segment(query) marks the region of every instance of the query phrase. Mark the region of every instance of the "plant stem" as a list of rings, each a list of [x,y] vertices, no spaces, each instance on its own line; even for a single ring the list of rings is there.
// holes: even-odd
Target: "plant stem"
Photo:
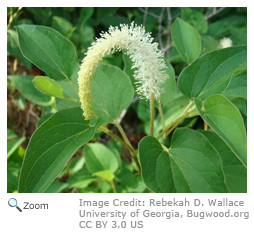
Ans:
[[[130,152],[133,153],[134,151],[133,147],[128,144],[123,140],[111,132],[109,130],[106,126],[102,125],[101,125],[96,129],[98,129],[107,134],[116,140],[120,142],[126,147],[127,147]]]
[[[98,121],[99,117],[95,112],[92,112],[92,114]]]
[[[135,151],[128,138],[126,134],[120,124],[116,121],[114,121],[114,124],[118,129],[120,133],[124,140],[123,140],[111,132],[109,130],[105,125],[101,125],[97,128],[110,136],[123,144],[129,151],[141,175],[141,167],[137,158],[137,155],[138,151]]]
[[[206,132],[209,128],[208,125],[204,120],[204,129]]]
[[[172,122],[167,126],[165,128],[157,137],[157,139],[161,138],[170,128],[176,124],[178,125],[181,121],[187,117],[189,113],[189,109],[192,107],[193,101],[190,101],[190,102],[178,117]]]
[[[159,104],[158,109],[161,120],[162,126],[162,130],[166,129],[165,128],[165,122],[163,113],[162,109],[161,104]],[[161,144],[165,144],[166,137],[164,133],[163,138],[163,143]]]
[[[210,19],[211,18],[225,9],[227,7],[221,7],[221,8],[217,10],[216,7],[213,7],[213,10],[209,15],[205,16],[206,20]]]
[[[134,149],[129,140],[125,132],[122,127],[118,122],[117,119],[115,122],[114,120],[114,124],[118,129],[122,137],[127,144],[129,144],[129,146],[131,146],[133,150],[134,150]]]
[[[12,15],[10,16],[8,25],[7,26],[7,33],[14,19],[17,15],[19,12],[20,11],[21,11],[23,7],[19,7],[16,12]]]
[[[154,126],[154,93],[152,93],[150,97],[150,135],[153,136]]]
[[[167,43],[166,47],[164,49],[166,53],[168,60],[170,59],[170,49],[171,45],[170,41],[171,43],[170,37],[171,39],[171,30],[172,20],[171,11],[170,7],[165,8],[167,9],[167,13],[168,27]]]
[[[171,127],[171,129],[167,132],[165,137],[167,138],[172,131],[179,125],[182,120],[183,119],[181,119],[177,121],[173,127]],[[164,133],[164,135],[165,135],[165,134]]]
[[[134,149],[129,140],[121,125],[117,122],[119,121],[114,121],[114,124],[118,129],[126,144],[128,144],[132,149],[131,151],[129,148],[129,150],[134,161],[135,162],[140,173],[141,175],[141,167],[139,163],[137,158],[137,154],[138,152],[134,150]]]
[[[64,98],[66,97],[62,98],[64,100],[77,103],[80,103],[80,101],[75,99],[69,98]]]
[[[54,111],[54,113],[57,112],[56,101],[55,102],[55,97],[51,97],[52,99],[52,101],[51,106]]]
[[[68,177],[70,177],[70,171],[68,165],[66,165],[65,168],[66,174],[67,172]]]
[[[141,167],[139,163],[137,158],[137,154],[138,152],[134,150],[134,149],[130,143],[126,135],[121,126],[119,125],[121,127],[122,131],[122,133],[124,133],[126,138],[127,138],[128,142],[125,141],[120,138],[111,132],[109,130],[105,125],[100,125],[98,128],[98,129],[107,134],[116,140],[120,142],[128,149],[131,154],[131,155],[134,160],[134,162],[135,162],[140,173],[141,175]]]
[[[141,171],[141,167],[137,158],[137,155],[138,151],[134,151],[134,153],[132,153],[132,156],[136,165],[138,169],[140,174],[143,173]]]
[[[79,95],[79,93],[72,81],[68,78],[67,80],[74,90],[76,93],[78,97]]]
[[[115,186],[114,181],[111,181],[110,184],[112,188],[114,193],[117,193]]]
[[[17,70],[18,61],[15,57],[13,64],[13,74],[16,74]]]

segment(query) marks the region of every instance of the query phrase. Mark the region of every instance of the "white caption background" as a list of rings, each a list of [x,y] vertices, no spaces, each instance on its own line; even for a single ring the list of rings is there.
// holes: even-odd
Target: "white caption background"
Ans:
[[[154,230],[167,231],[172,230],[183,231],[188,230],[197,232],[206,230],[207,231],[221,231],[226,230],[235,231],[244,230],[249,231],[253,222],[253,216],[250,212],[249,219],[244,219],[244,216],[240,217],[227,217],[222,218],[218,217],[201,219],[192,217],[186,217],[187,210],[192,210],[196,212],[216,212],[226,211],[230,208],[231,213],[236,212],[245,212],[253,211],[250,206],[250,198],[244,194],[158,194],[149,193],[145,194],[7,194],[4,200],[6,204],[4,218],[2,222],[9,231],[23,230],[28,231],[82,231],[147,231],[156,231]],[[80,217],[79,210],[85,210],[89,212],[113,212],[117,211],[126,212],[126,216],[124,220],[119,217]],[[149,199],[154,199],[158,201],[163,199],[168,201],[188,199],[190,206],[149,206]],[[208,199],[214,199],[221,200],[225,197],[233,201],[244,201],[245,206],[229,207],[231,206],[208,206]],[[164,217],[157,218],[153,217],[143,217],[142,210],[148,210],[151,212],[172,212],[176,213],[178,211],[183,214],[183,218],[171,217],[169,220]],[[114,199],[122,201],[130,201],[134,199],[145,201],[145,206],[123,206],[119,207],[111,205]],[[84,201],[109,201],[110,206],[106,206],[102,208],[96,207],[90,207],[80,206],[80,198]],[[24,209],[24,202],[28,202],[33,205],[38,204],[48,204],[48,209]],[[18,200],[18,206],[23,210],[20,212],[15,208],[8,207],[8,200],[11,196]],[[131,220],[134,226],[134,221],[143,221],[143,228],[131,228]],[[107,222],[106,228],[96,228],[96,221],[100,221]],[[80,222],[81,221],[93,221],[87,225],[93,228],[80,228]],[[205,206],[193,206],[194,199],[199,199]],[[140,209],[139,217],[130,217],[130,212],[135,212]],[[113,229],[113,221],[117,221],[117,228]],[[126,222],[126,228],[121,228],[121,225],[125,226],[122,221]],[[86,226],[83,222],[81,225]]]

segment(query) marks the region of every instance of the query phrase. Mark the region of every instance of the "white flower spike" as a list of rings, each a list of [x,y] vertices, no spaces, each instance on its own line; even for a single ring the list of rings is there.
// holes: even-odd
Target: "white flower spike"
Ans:
[[[130,26],[121,23],[120,27],[110,27],[108,32],[101,32],[101,38],[96,38],[96,41],[92,43],[92,46],[88,48],[80,68],[78,80],[79,88],[79,95],[85,119],[88,120],[91,118],[93,113],[92,106],[91,84],[93,75],[99,62],[107,55],[125,49],[126,52],[130,57],[133,63],[132,68],[136,68],[134,75],[135,80],[136,78],[137,91],[140,96],[148,100],[152,94],[157,100],[158,100],[162,91],[161,86],[169,76],[165,72],[166,66],[164,59],[164,55],[158,48],[158,43],[153,42],[153,38],[151,37],[151,33],[146,33],[144,27],[135,25],[133,21]]]

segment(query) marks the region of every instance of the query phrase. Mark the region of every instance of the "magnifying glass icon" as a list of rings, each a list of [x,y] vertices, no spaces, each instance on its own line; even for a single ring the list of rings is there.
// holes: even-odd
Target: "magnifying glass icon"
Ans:
[[[8,202],[8,203],[10,207],[16,207],[21,213],[22,211],[17,205],[17,200],[14,198],[10,198]]]

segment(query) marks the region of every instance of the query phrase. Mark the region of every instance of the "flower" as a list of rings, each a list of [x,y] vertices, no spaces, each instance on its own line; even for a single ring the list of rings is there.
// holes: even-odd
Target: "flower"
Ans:
[[[219,42],[219,46],[217,47],[222,48],[232,47],[233,45],[233,44],[232,40],[228,37],[226,37],[222,38]]]
[[[108,32],[103,32],[100,34],[101,38],[96,38],[96,41],[92,43],[92,46],[88,48],[80,68],[78,80],[79,88],[79,95],[85,119],[89,120],[92,116],[93,112],[92,107],[92,97],[91,92],[92,86],[91,84],[93,75],[99,62],[108,54],[113,54],[114,52],[124,50],[130,57],[133,63],[132,68],[136,68],[134,75],[135,80],[136,78],[137,91],[140,96],[146,99],[150,99],[151,95],[152,95],[158,100],[162,91],[161,86],[169,76],[165,73],[166,65],[164,59],[164,55],[158,48],[158,43],[153,42],[153,38],[151,37],[151,33],[146,33],[144,27],[135,25],[133,21],[130,26],[121,23],[120,27],[114,27],[110,26]]]

